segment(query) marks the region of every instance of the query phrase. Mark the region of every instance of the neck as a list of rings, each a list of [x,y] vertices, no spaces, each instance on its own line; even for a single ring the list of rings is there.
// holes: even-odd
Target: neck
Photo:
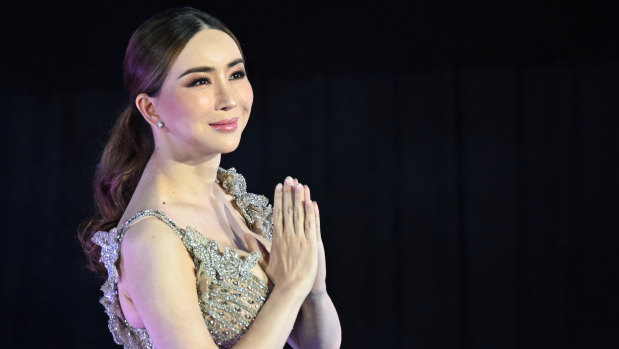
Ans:
[[[175,160],[155,150],[145,169],[143,177],[152,185],[154,190],[153,194],[162,200],[171,203],[175,202],[185,204],[192,204],[201,205],[212,200],[217,195],[215,194],[217,173],[222,155],[218,153],[206,156],[198,160],[195,159],[189,162]]]

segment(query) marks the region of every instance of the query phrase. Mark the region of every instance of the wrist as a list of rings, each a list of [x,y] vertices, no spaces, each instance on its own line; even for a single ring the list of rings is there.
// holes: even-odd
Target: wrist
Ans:
[[[318,298],[323,296],[327,293],[327,289],[326,284],[324,281],[319,284],[313,286],[308,295],[308,297],[313,297]]]
[[[302,305],[302,308],[319,306],[320,304],[324,303],[325,300],[329,299],[329,296],[325,288],[324,290],[319,290],[311,291],[305,298]]]
[[[326,287],[318,289],[314,290],[311,290],[307,296],[306,299],[319,299],[329,295],[327,293]]]
[[[294,284],[290,285],[280,284],[282,285],[275,285],[270,293],[269,298],[275,297],[281,299],[289,301],[300,306],[303,302],[306,297],[307,297],[307,293],[301,288]]]

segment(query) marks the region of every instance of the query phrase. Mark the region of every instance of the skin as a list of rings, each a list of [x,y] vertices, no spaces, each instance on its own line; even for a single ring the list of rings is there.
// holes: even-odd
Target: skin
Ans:
[[[338,348],[341,341],[341,330],[337,313],[327,292],[325,281],[326,269],[318,206],[311,198],[310,189],[290,177],[276,186],[273,203],[274,217],[273,243],[251,232],[240,215],[231,205],[231,199],[215,182],[221,156],[236,149],[248,120],[253,100],[253,92],[245,74],[240,52],[234,41],[222,31],[206,29],[199,32],[190,40],[174,62],[157,96],[138,95],[135,102],[142,115],[152,126],[156,147],[120,223],[142,209],[160,209],[182,227],[190,225],[220,245],[237,249],[241,257],[256,249],[264,256],[252,271],[260,278],[273,284],[272,292],[250,328],[235,348],[281,348],[287,340],[294,348]],[[125,318],[133,327],[146,329],[157,348],[217,348],[205,325],[198,304],[194,266],[190,256],[180,239],[162,222],[156,219],[144,219],[131,226],[125,235],[121,246],[119,296]],[[232,132],[219,132],[208,123],[238,117],[238,128]],[[208,72],[183,73],[194,67],[211,67]],[[159,120],[166,124],[162,129],[156,126]]]

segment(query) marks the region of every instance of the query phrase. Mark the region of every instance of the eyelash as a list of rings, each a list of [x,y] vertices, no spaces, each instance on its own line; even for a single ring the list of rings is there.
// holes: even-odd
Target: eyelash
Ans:
[[[204,77],[199,77],[201,78],[194,79],[189,85],[189,87],[203,85],[211,82],[208,79]]]
[[[190,87],[195,86],[203,85],[211,82],[205,77],[201,77],[194,79],[189,85]],[[246,72],[243,70],[239,70],[231,74],[232,81],[233,80],[237,80],[242,79],[246,77]]]
[[[233,73],[232,73],[231,77],[235,77],[233,76],[237,75],[239,76],[234,79],[241,79],[245,77],[246,77],[246,72],[243,70],[239,70]]]

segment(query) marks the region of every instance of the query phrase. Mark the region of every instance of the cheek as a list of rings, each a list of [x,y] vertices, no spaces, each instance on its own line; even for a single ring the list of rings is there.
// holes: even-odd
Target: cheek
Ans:
[[[254,99],[253,90],[248,80],[247,83],[243,88],[241,91],[241,95],[244,103],[247,109],[250,110],[253,103],[253,97]]]
[[[182,105],[181,101],[178,95],[174,93],[161,93],[159,98],[159,102],[157,108],[160,117],[161,117],[169,123],[174,116],[177,115]]]
[[[212,98],[204,93],[203,93],[196,96],[195,101],[194,100],[190,101],[188,101],[188,103],[191,107],[194,110],[198,108],[202,109],[206,109],[208,110],[212,103]]]
[[[202,110],[211,103],[211,99],[203,94],[197,93],[186,93],[189,91],[185,91],[182,93],[176,93],[166,100],[166,111],[168,114],[168,118],[191,118],[194,113],[198,110]]]

